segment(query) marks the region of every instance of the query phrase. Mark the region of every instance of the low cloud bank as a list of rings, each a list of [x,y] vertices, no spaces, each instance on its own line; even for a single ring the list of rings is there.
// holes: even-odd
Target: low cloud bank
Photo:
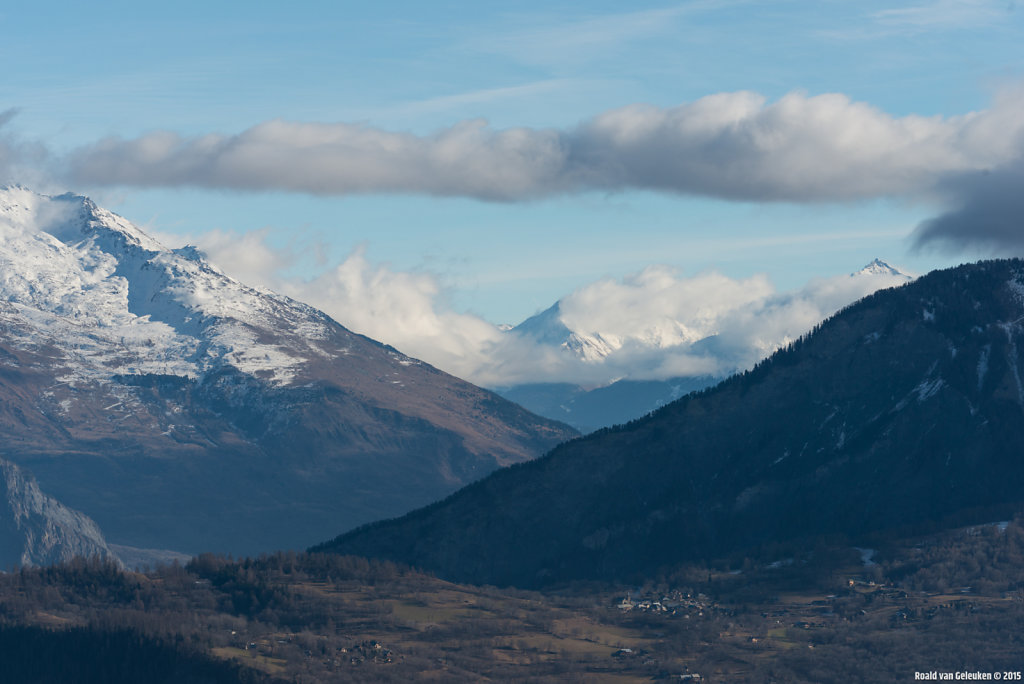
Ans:
[[[267,244],[266,232],[244,235],[216,232],[192,238],[216,265],[245,282],[274,289],[323,310],[345,326],[480,385],[495,387],[531,382],[567,382],[596,387],[620,378],[649,379],[726,373],[749,366],[805,332],[836,310],[879,288],[902,284],[907,278],[889,274],[844,275],[812,281],[799,290],[779,293],[763,274],[737,280],[712,271],[688,276],[668,266],[653,266],[619,280],[605,278],[580,288],[561,299],[553,334],[543,337],[522,331],[505,331],[477,316],[455,311],[448,303],[439,276],[425,272],[405,272],[369,262],[363,248],[357,248],[345,260],[308,279],[286,276],[287,269],[296,263],[298,252]],[[560,345],[572,334],[611,341],[611,351],[599,359],[585,360]]]

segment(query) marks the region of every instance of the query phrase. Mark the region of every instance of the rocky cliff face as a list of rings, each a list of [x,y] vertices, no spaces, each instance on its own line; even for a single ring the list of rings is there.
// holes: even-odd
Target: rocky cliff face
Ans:
[[[69,560],[76,556],[102,558],[120,562],[108,547],[97,524],[82,513],[68,508],[56,500],[42,493],[34,479],[10,462],[0,459],[0,567],[7,568],[15,566],[42,566]]]

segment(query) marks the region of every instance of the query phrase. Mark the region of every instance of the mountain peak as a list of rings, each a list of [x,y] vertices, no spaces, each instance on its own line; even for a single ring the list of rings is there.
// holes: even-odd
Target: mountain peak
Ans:
[[[496,467],[536,457],[575,432],[347,329],[312,307],[271,292],[249,287],[219,271],[193,247],[168,249],[127,220],[78,195],[46,196],[18,186],[0,189],[0,432],[4,439],[4,457],[30,469],[44,491],[96,520],[110,540],[125,546],[193,551],[209,548],[250,553],[314,540],[335,529],[397,514],[440,497]]]
[[[111,240],[153,252],[163,251],[167,249],[135,225],[114,213],[99,207],[87,197],[69,192],[55,196],[45,195],[19,185],[0,187],[0,223],[32,233],[45,233],[65,244],[72,245],[91,238],[107,242]]]
[[[906,273],[884,261],[876,257],[868,264],[858,271],[850,274],[854,277],[859,276],[893,276],[901,278],[907,281],[913,280],[913,276]]]
[[[247,287],[212,267],[193,246],[171,251],[127,220],[79,195],[46,196],[19,186],[0,189],[0,299],[10,303],[5,316],[13,329],[31,330],[30,336],[66,350],[72,377],[98,379],[155,372],[192,378],[229,366],[251,375],[264,374],[279,384],[292,380],[296,367],[313,353],[309,342],[325,335],[326,316],[294,301]],[[296,332],[271,338],[256,331],[269,329]]]
[[[796,292],[777,293],[764,277],[738,281],[710,272],[687,278],[669,270],[653,268],[619,283],[608,280],[583,288],[507,331],[562,354],[564,358],[595,366],[621,364],[647,356],[620,375],[642,377],[636,372],[646,359],[667,358],[665,354],[689,354],[691,360],[700,356],[721,369],[742,368],[803,333],[804,313],[787,324],[784,312],[791,302],[801,301],[800,308],[805,309],[809,300],[819,307],[822,317],[881,287],[903,285],[914,277],[877,258],[858,271],[820,280]],[[780,323],[767,325],[763,335],[736,332],[750,327],[740,321],[746,317],[769,321],[769,311],[779,312]],[[729,329],[735,342],[729,350],[721,346],[721,332]],[[643,376],[666,375],[664,369],[647,367]],[[715,345],[721,351],[709,355]]]

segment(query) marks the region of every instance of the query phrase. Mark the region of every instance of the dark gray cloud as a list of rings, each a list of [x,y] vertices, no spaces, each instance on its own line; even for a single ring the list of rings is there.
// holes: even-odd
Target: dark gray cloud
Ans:
[[[894,116],[836,93],[811,97],[795,92],[771,103],[753,92],[722,93],[672,108],[634,105],[603,113],[570,130],[515,128],[496,131],[481,120],[467,121],[431,135],[422,136],[342,123],[300,123],[278,120],[263,123],[236,135],[210,135],[187,138],[165,131],[130,139],[110,138],[77,150],[69,159],[72,180],[87,185],[176,186],[290,191],[329,195],[400,193],[469,197],[492,201],[521,201],[573,192],[641,189],[751,201],[827,202],[927,194],[945,176],[985,170],[1008,162],[1012,151],[1006,141],[1024,138],[1024,120],[1017,115],[1024,98],[1019,92],[999,97],[989,111],[955,117]]]
[[[1024,157],[1010,164],[993,170],[960,175],[945,180],[940,186],[944,195],[952,200],[948,211],[919,225],[913,238],[916,248],[936,247],[950,251],[975,249],[998,254],[1024,254]]]

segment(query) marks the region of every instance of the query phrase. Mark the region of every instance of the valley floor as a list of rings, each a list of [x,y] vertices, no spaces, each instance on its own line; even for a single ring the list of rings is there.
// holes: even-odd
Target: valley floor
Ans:
[[[749,682],[915,681],[915,673],[997,673],[1012,680],[1024,667],[1024,527],[1015,521],[902,540],[876,540],[874,549],[819,543],[815,548],[769,560],[774,554],[670,569],[638,586],[576,585],[540,592],[452,584],[393,564],[348,557],[287,553],[237,561],[210,555],[143,573],[123,572],[99,561],[81,561],[0,575],[0,680],[28,682],[61,681],[288,682],[380,681],[532,681],[641,682],[658,681]]]

